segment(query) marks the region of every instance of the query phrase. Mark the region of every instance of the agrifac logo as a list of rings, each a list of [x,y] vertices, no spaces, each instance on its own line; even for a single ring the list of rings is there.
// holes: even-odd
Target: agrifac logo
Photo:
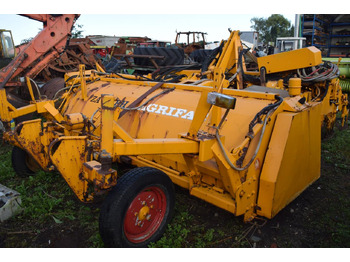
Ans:
[[[189,111],[185,109],[178,108],[165,106],[164,105],[150,104],[150,105],[142,107],[138,110],[152,113],[159,114],[169,116],[186,119],[191,120],[193,120],[194,115],[194,111]]]

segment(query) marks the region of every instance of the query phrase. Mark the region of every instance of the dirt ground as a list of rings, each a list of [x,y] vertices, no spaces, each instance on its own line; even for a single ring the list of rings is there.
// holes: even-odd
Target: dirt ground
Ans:
[[[223,247],[227,248],[248,247],[268,248],[273,247],[293,248],[324,247],[350,247],[350,205],[348,199],[350,198],[349,167],[350,151],[349,144],[345,144],[345,154],[338,155],[344,159],[346,165],[338,165],[333,155],[329,156],[328,148],[322,148],[322,157],[321,178],[308,188],[298,197],[271,220],[263,219],[257,219],[255,224],[243,224],[243,217],[235,217],[231,214],[223,210],[189,195],[187,191],[176,187],[176,211],[183,215],[176,215],[171,224],[173,229],[183,221],[183,225],[176,234],[186,233],[179,241],[179,247]],[[79,219],[66,219],[62,221],[47,220],[42,221],[25,217],[15,217],[0,224],[0,247],[6,248],[17,247],[42,247],[59,248],[104,247],[98,235],[98,215],[99,205],[84,207],[75,199],[73,194],[67,194],[62,203],[74,202],[71,213],[77,212],[82,214]],[[172,237],[170,232],[166,233],[163,242]],[[208,232],[213,232],[212,236],[208,237]]]

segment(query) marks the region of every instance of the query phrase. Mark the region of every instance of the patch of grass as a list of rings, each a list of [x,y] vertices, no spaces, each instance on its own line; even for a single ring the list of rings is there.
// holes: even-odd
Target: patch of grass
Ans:
[[[177,205],[175,207],[175,214],[172,222],[168,225],[167,229],[161,239],[155,243],[151,243],[148,247],[154,247],[158,248],[160,247],[167,248],[174,247],[172,248],[188,247],[188,233],[190,232],[189,225],[191,225],[192,219],[193,217],[186,211],[180,209],[184,208]]]
[[[322,147],[321,145],[323,159],[324,159],[326,163],[333,164],[337,168],[350,170],[350,145],[349,147],[350,139],[350,129],[343,130],[339,131],[336,127],[332,136],[322,141]]]
[[[270,247],[273,243],[280,247],[350,247],[350,229],[348,221],[350,220],[350,184],[349,180],[350,168],[350,129],[339,131],[335,128],[334,135],[322,141],[322,167],[320,179],[304,192],[295,200],[262,228],[260,234],[258,229],[254,234],[262,239],[256,243],[258,247]],[[14,217],[0,225],[0,247],[48,247],[48,240],[55,236],[63,238],[62,232],[73,232],[79,236],[79,247],[104,247],[99,233],[98,224],[99,209],[97,205],[85,205],[78,201],[74,194],[65,181],[59,174],[41,172],[25,178],[17,177],[11,167],[11,146],[0,146],[0,183],[21,193],[24,210],[21,214]],[[242,217],[237,217],[194,197],[189,196],[188,191],[181,189],[177,189],[174,217],[160,240],[155,243],[151,243],[149,247],[168,247],[183,248],[198,247],[202,248],[215,247],[252,247],[249,237],[241,237],[249,226],[243,223]],[[5,239],[2,245],[1,239]],[[295,211],[290,212],[291,208]]]
[[[76,228],[88,236],[84,245],[96,247],[101,246],[102,241],[99,240],[98,221],[99,208],[91,206],[86,206],[77,200],[74,194],[60,174],[56,173],[47,173],[42,171],[24,178],[18,177],[12,169],[11,160],[11,147],[6,145],[0,149],[0,183],[19,192],[21,196],[23,211],[18,215],[4,222],[2,226],[6,228],[7,236],[5,245],[9,247],[32,247],[36,246],[35,242],[40,239],[42,234],[55,228],[59,231],[71,230]],[[22,241],[23,236],[21,232],[28,232],[32,242],[28,241]],[[14,230],[17,234],[13,234]],[[17,232],[20,227],[20,232]]]

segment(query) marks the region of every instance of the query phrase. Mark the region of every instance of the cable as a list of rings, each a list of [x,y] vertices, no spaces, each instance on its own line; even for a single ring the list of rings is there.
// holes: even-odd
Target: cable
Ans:
[[[305,68],[301,69],[297,69],[297,73],[300,78],[305,82],[320,82],[333,79],[339,77],[339,71],[338,66],[334,64],[327,61],[322,64],[315,67]],[[307,73],[306,70],[310,70],[311,68],[311,73]]]
[[[184,74],[179,75],[175,73],[177,73],[184,70],[187,70],[194,67],[198,67],[199,64],[195,63],[197,64],[186,65],[178,67],[174,67],[159,69],[152,74],[152,79],[153,81],[171,83],[180,81],[183,77],[186,77],[186,75]]]
[[[166,94],[176,89],[175,88],[175,87],[167,89],[166,89],[159,93],[155,95],[149,99],[139,106],[137,107],[132,108],[120,107],[122,109],[128,111],[138,110],[147,104],[151,101],[160,96],[164,94]],[[90,121],[93,125],[93,119],[96,113],[102,109],[99,106],[94,112],[90,118]]]
[[[71,89],[71,88],[80,87],[81,85],[82,84],[78,84],[74,85],[66,87],[63,88],[58,90],[55,94],[53,98],[53,100],[57,99],[57,96],[60,92]],[[97,78],[91,81],[90,80],[86,81],[86,84],[90,84],[100,80],[100,78]],[[68,79],[67,80],[68,82]]]
[[[331,82],[327,81],[326,82],[326,89],[323,95],[324,96],[322,96],[320,101],[324,101],[323,100],[326,96],[328,92],[329,87],[329,83]]]
[[[262,130],[257,147],[254,153],[254,154],[250,160],[244,167],[240,168],[241,167],[236,167],[230,160],[226,153],[224,146],[221,141],[219,135],[219,128],[220,128],[223,121],[226,117],[228,112],[228,109],[226,112],[216,130],[216,134],[215,135],[222,152],[225,159],[230,166],[232,168],[237,171],[243,171],[247,169],[251,164],[255,158],[260,148],[262,140],[265,130],[267,122],[267,121],[274,110],[282,103],[283,99],[282,97],[276,96],[277,102],[273,104],[269,105],[265,107],[260,111],[259,111],[249,125],[249,133],[252,132],[253,124],[262,114],[266,114],[264,121]]]
[[[259,120],[260,116],[267,113],[268,112],[272,109],[278,106],[283,102],[283,98],[279,96],[276,96],[277,102],[273,104],[270,104],[258,112],[250,123],[249,126],[249,132],[253,132],[253,130],[252,130],[255,125]]]
[[[265,130],[267,122],[267,120],[272,112],[272,109],[266,116],[264,122],[261,135],[260,136],[258,144],[253,156],[252,157],[248,163],[244,167],[240,168],[235,166],[230,160],[226,153],[226,151],[220,139],[218,129],[216,129],[216,138],[221,149],[224,157],[227,162],[230,166],[232,168],[237,171],[243,171],[247,169],[251,164],[256,156],[260,148],[260,147]]]
[[[29,78],[32,83],[34,83],[34,85],[36,89],[39,96],[39,100],[41,100],[41,96],[42,97],[40,92],[39,89],[38,85],[37,84],[33,79]]]
[[[137,107],[132,108],[120,107],[121,109],[129,111],[138,110],[147,104],[151,101],[159,96],[164,95],[162,94],[166,94],[176,89],[175,88],[175,87],[167,89],[166,89],[159,93],[155,95],[149,99],[139,106]]]

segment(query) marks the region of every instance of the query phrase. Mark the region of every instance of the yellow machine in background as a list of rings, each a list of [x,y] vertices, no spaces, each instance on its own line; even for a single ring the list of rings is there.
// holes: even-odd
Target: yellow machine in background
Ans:
[[[100,221],[100,235],[107,246],[143,247],[156,240],[161,236],[172,216],[174,204],[174,194],[171,182],[189,190],[190,194],[228,211],[237,216],[244,215],[244,221],[251,221],[257,216],[272,218],[320,176],[321,122],[331,114],[337,113],[333,105],[343,111],[344,119],[347,115],[346,97],[339,92],[332,74],[325,74],[323,81],[305,83],[303,72],[298,76],[298,70],[320,63],[318,50],[306,49],[308,59],[295,53],[290,56],[293,61],[283,60],[280,56],[258,61],[260,72],[247,72],[244,62],[244,50],[240,42],[238,31],[233,31],[211,64],[204,70],[189,70],[178,72],[183,78],[175,82],[151,81],[143,77],[109,74],[104,73],[102,69],[86,72],[81,65],[79,73],[66,75],[66,86],[61,89],[66,93],[55,100],[40,100],[35,97],[29,79],[27,83],[32,99],[31,105],[16,109],[7,101],[5,90],[0,90],[0,115],[6,129],[3,137],[27,156],[27,169],[34,170],[36,164],[46,171],[58,170],[79,199],[83,202],[91,202],[107,194],[101,208]],[[111,166],[115,162],[119,164],[131,164],[138,167],[120,176]],[[12,125],[14,118],[37,111],[43,117]]]
[[[9,30],[0,29],[0,69],[9,64],[16,55],[16,51],[12,35],[12,32]]]
[[[338,77],[339,71],[336,65],[326,61],[322,62],[321,51],[314,47],[309,47],[281,53],[255,58],[241,43],[239,37],[239,31],[232,31],[227,41],[223,41],[220,46],[213,53],[211,63],[200,70],[186,70],[175,73],[186,76],[181,79],[181,83],[193,83],[200,82],[201,85],[214,86],[221,88],[246,89],[254,90],[253,85],[259,85],[262,92],[262,86],[267,88],[265,92],[271,92],[270,88],[276,89],[285,91],[274,91],[281,93],[287,91],[293,96],[300,94],[304,98],[303,102],[317,101],[322,103],[321,117],[321,121],[324,133],[330,133],[335,123],[337,112],[341,112],[342,127],[348,119],[348,96],[342,92]],[[246,69],[245,58],[250,58],[257,67],[259,70],[253,71]],[[297,87],[290,88],[291,85],[288,80],[299,77]],[[169,76],[163,76],[164,79]]]

